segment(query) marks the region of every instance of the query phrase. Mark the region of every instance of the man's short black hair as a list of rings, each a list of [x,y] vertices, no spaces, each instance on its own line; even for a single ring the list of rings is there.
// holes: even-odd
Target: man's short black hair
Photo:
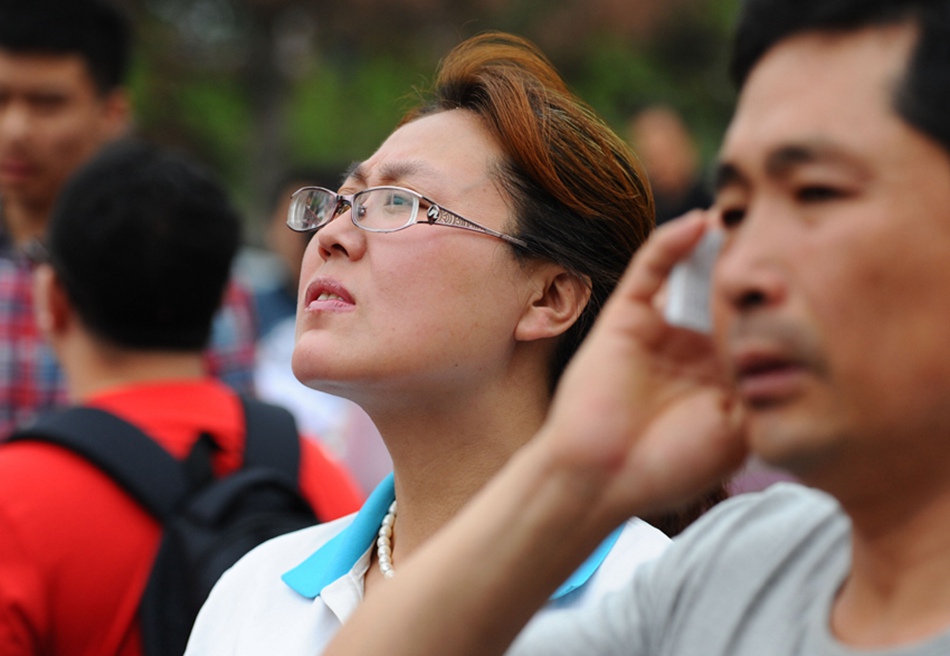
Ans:
[[[768,50],[784,39],[807,32],[846,33],[870,27],[908,23],[917,27],[918,40],[901,83],[895,90],[894,106],[900,116],[909,124],[935,140],[950,152],[950,54],[950,0],[745,0],[737,27],[730,71],[734,82],[740,89],[754,67]]]
[[[132,36],[131,23],[125,11],[108,0],[1,0],[0,5],[0,50],[21,54],[79,55],[85,62],[99,92],[104,94],[125,84],[129,65]]]
[[[226,194],[211,173],[185,157],[140,141],[121,141],[106,147],[71,178],[57,199],[46,236],[51,261],[81,319],[96,336],[119,347],[153,350],[200,350],[208,343],[213,319],[229,279],[231,264],[241,242],[241,221]]]

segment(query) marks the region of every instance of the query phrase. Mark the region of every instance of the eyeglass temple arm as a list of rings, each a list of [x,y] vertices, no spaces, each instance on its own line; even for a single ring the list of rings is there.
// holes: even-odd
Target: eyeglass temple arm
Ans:
[[[428,224],[439,223],[486,234],[493,236],[526,249],[528,248],[527,243],[516,237],[502,233],[480,225],[461,216],[444,209],[435,204],[431,204],[426,212],[426,217]]]

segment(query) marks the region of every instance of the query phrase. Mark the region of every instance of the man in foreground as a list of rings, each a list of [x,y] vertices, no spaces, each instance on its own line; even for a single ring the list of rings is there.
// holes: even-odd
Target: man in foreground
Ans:
[[[785,485],[725,502],[697,523],[625,590],[591,612],[562,619],[544,642],[524,633],[512,649],[517,654],[820,655],[934,656],[950,653],[950,356],[945,337],[950,314],[950,83],[950,3],[946,0],[747,0],[739,27],[733,68],[742,93],[721,150],[714,210],[664,226],[639,253],[584,349],[561,383],[556,404],[543,430],[453,523],[407,563],[390,585],[370,596],[327,654],[486,654],[502,652],[544,598],[620,518],[668,507],[723,476],[750,450],[768,463],[788,469],[808,486]],[[712,223],[727,232],[714,277],[715,332],[712,339],[665,323],[659,301],[667,276]]]

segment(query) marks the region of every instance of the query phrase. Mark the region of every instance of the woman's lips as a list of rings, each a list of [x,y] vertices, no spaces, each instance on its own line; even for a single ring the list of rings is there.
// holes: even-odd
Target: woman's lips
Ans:
[[[355,306],[342,298],[336,295],[328,294],[324,293],[308,303],[306,309],[313,311],[326,310],[336,310],[351,309]]]
[[[355,307],[354,300],[347,290],[338,282],[326,279],[320,279],[310,284],[307,289],[305,299],[305,309],[313,311],[348,310]]]

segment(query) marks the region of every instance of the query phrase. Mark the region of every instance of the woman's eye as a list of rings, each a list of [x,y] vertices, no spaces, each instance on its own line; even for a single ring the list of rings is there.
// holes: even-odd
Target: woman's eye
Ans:
[[[412,204],[410,199],[403,195],[399,194],[392,194],[389,199],[388,205],[395,208],[407,206]]]

